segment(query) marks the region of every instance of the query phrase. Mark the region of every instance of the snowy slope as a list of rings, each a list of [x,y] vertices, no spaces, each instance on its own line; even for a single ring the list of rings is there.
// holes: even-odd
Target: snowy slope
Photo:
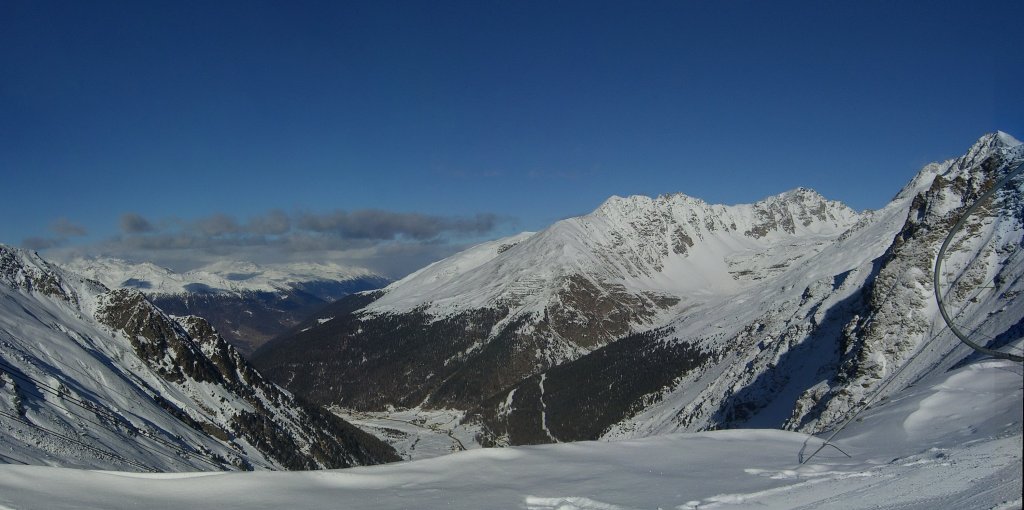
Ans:
[[[866,412],[834,441],[850,458],[829,447],[805,464],[799,464],[822,443],[820,438],[775,430],[744,430],[665,435],[637,440],[475,450],[427,460],[332,471],[298,473],[140,474],[73,470],[34,466],[0,465],[0,508],[20,509],[217,508],[446,508],[459,509],[504,508],[582,510],[769,508],[774,509],[848,508],[852,509],[1021,508],[1022,386],[1022,366],[1008,362],[980,361],[949,372],[937,371]]]
[[[108,290],[99,283],[64,270],[41,259],[37,254],[0,245],[0,455],[8,462],[77,467],[137,470],[260,469],[333,467],[377,462],[394,458],[387,447],[323,411],[303,405],[255,372],[204,320],[197,317],[172,318],[153,306],[140,292],[129,289]]]

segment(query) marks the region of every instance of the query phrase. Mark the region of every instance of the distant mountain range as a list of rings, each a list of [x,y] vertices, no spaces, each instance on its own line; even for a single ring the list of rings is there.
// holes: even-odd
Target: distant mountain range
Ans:
[[[6,462],[136,471],[171,471],[225,469],[315,469],[380,463],[399,459],[392,448],[315,405],[307,404],[262,377],[204,319],[193,316],[175,317],[164,313],[136,289],[107,289],[103,284],[45,261],[34,253],[0,245],[0,424],[0,454]]]
[[[61,264],[68,269],[101,282],[109,288],[130,288],[139,290],[164,311],[177,315],[197,315],[209,320],[221,334],[245,356],[268,340],[284,332],[327,304],[352,293],[381,287],[389,283],[389,279],[365,269],[332,264],[298,263],[259,265],[247,262],[222,261],[194,270],[181,273],[149,263],[135,263],[113,258],[79,258]]]
[[[591,214],[554,223],[549,229],[482,244],[429,266],[381,290],[354,294],[324,309],[288,334],[258,349],[251,359],[265,375],[312,401],[363,410],[380,410],[388,407],[459,408],[482,430],[483,444],[525,444],[740,427],[820,431],[841,422],[864,398],[881,389],[892,392],[912,382],[919,371],[961,361],[947,356],[960,346],[938,317],[932,296],[931,267],[939,245],[960,213],[1024,157],[1024,145],[1002,132],[983,136],[962,157],[924,167],[885,208],[861,213],[802,188],[746,205],[713,205],[685,195],[612,198]],[[953,247],[944,276],[958,285],[948,304],[968,330],[984,327],[995,332],[992,345],[999,345],[1022,329],[1022,179],[1003,190]]]

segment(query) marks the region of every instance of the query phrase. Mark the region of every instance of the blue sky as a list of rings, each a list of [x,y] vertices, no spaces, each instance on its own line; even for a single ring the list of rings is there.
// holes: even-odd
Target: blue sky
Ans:
[[[746,203],[802,185],[858,209],[882,207],[925,163],[962,154],[981,134],[999,129],[1024,138],[1024,37],[1020,29],[1024,2],[690,2],[490,2],[360,2],[4,1],[0,3],[0,163],[2,178],[0,243],[37,248],[57,256],[79,251],[149,259],[181,269],[218,258],[325,259],[367,265],[397,276],[475,241],[544,227],[559,219],[591,211],[610,195],[685,193],[716,203]]]

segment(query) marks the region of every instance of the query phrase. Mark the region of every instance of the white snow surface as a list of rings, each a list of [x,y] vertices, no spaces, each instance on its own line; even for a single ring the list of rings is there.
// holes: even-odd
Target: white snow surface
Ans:
[[[1004,361],[979,361],[949,372],[938,371],[866,412],[833,442],[850,457],[828,446],[806,464],[799,464],[823,442],[820,438],[791,432],[758,429],[674,434],[634,440],[472,450],[430,459],[379,466],[312,472],[201,473],[147,474],[79,470],[37,466],[0,465],[0,508],[18,509],[223,508],[251,509],[268,508],[442,508],[465,509],[496,508],[586,510],[766,508],[890,508],[913,509],[954,508],[1021,508],[1022,386],[1022,365]]]
[[[94,257],[73,259],[61,264],[65,268],[98,281],[110,288],[132,287],[150,295],[191,293],[198,287],[210,292],[235,294],[245,292],[271,292],[288,291],[295,283],[322,281],[344,281],[362,278],[385,278],[367,269],[330,263],[300,263],[258,264],[241,261],[219,261],[194,270],[180,273],[148,262],[137,263],[115,258]]]

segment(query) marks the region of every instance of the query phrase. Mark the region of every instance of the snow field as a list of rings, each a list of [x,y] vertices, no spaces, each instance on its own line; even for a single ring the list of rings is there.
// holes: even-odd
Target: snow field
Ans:
[[[30,466],[0,466],[0,506],[21,509],[84,509],[217,507],[230,509],[289,508],[499,508],[618,510],[632,509],[797,508],[1020,508],[1022,425],[1022,366],[1002,361],[981,361],[950,372],[940,372],[871,409],[837,438],[836,444],[853,457],[827,447],[809,464],[799,465],[800,453],[819,446],[821,439],[792,432],[753,429],[666,435],[626,441],[570,443],[529,447],[472,450],[429,459],[334,471],[166,474],[130,474]]]

